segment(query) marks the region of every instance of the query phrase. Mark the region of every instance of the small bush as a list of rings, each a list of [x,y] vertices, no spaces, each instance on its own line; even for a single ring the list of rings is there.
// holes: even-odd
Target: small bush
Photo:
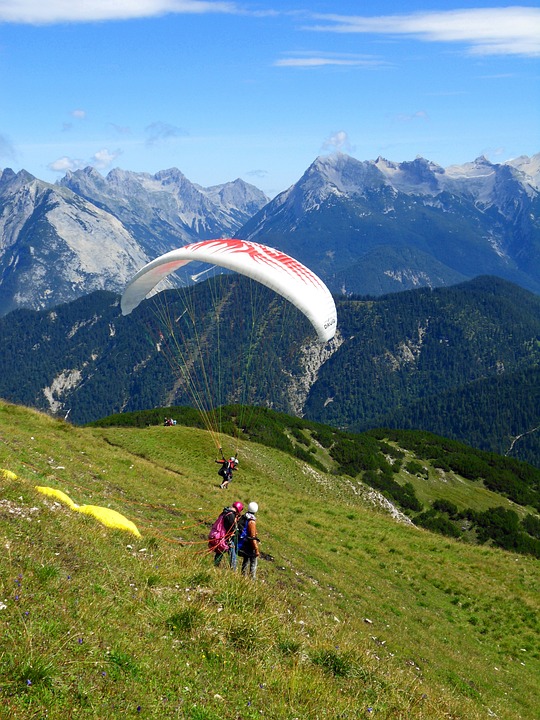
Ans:
[[[302,646],[300,642],[294,640],[288,639],[283,639],[278,641],[277,645],[278,649],[283,653],[281,654],[288,656],[295,655],[299,654]]]
[[[55,672],[54,664],[45,658],[38,657],[31,660],[26,661],[19,670],[15,678],[15,691],[18,693],[28,691],[33,687],[39,685],[49,687],[52,685]]]
[[[109,662],[113,665],[114,668],[121,670],[125,673],[134,677],[138,676],[139,670],[137,664],[130,655],[121,651],[116,651],[114,650],[109,653],[108,658]]]
[[[203,615],[202,611],[196,608],[189,607],[175,614],[168,618],[167,623],[168,628],[175,632],[189,632],[201,624],[203,619]]]
[[[333,650],[322,650],[313,656],[312,661],[315,664],[319,666],[326,672],[337,677],[346,677],[352,674],[353,665],[349,657],[345,655],[341,655]]]
[[[258,634],[258,630],[247,622],[239,622],[230,628],[227,634],[228,641],[237,649],[245,649],[252,648],[257,644]]]
[[[46,565],[35,568],[34,572],[39,581],[44,584],[49,580],[53,579],[59,576],[59,572],[58,568],[52,565]]]
[[[435,513],[435,511],[431,510],[420,514],[413,519],[415,524],[433,532],[436,532],[445,536],[457,538],[461,536],[461,531],[453,522],[446,517]]]
[[[442,513],[446,513],[450,518],[457,518],[458,514],[458,509],[456,505],[450,501],[443,499],[438,499],[433,501],[432,505],[433,509],[437,511]]]
[[[411,474],[420,477],[427,477],[428,472],[424,465],[416,461],[409,461],[405,466],[405,470]]]

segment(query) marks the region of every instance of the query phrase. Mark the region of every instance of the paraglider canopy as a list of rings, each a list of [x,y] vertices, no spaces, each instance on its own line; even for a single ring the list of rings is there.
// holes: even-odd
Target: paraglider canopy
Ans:
[[[195,261],[213,264],[245,275],[275,291],[291,302],[310,320],[316,331],[320,342],[325,343],[335,335],[337,319],[335,304],[330,292],[321,279],[300,262],[278,250],[255,242],[229,238],[209,240],[187,245],[164,254],[149,263],[134,276],[125,289],[121,301],[122,315],[127,315],[167,276],[190,262]]]

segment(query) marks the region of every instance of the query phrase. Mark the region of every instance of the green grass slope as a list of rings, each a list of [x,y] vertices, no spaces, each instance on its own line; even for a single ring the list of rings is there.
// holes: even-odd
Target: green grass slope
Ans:
[[[417,525],[445,535],[476,543],[488,543],[504,549],[540,557],[540,470],[519,460],[476,449],[459,442],[423,431],[373,430],[363,433],[351,433],[267,409],[234,405],[217,408],[211,427],[232,436],[240,442],[250,440],[283,451],[325,472],[349,477],[358,492],[365,496],[366,486],[374,488],[381,498],[371,498],[379,503],[390,501]],[[188,407],[174,407],[116,414],[92,423],[93,427],[140,428],[162,425],[164,416],[171,415],[182,425],[203,428],[205,424],[200,412]]]
[[[79,428],[20,407],[0,403],[0,467],[10,472],[0,474],[0,616],[3,638],[0,648],[0,712],[11,718],[188,718],[194,720],[361,718],[536,718],[540,664],[538,645],[538,561],[531,557],[448,539],[394,520],[369,505],[350,478],[317,469],[280,450],[248,442],[242,444],[241,465],[227,495],[219,489],[211,435],[196,427]],[[223,567],[215,570],[205,548],[208,528],[225,503],[236,499],[259,502],[258,526],[263,554],[256,584]],[[91,504],[115,509],[137,524],[142,537],[111,529],[34,490],[37,485],[63,490],[77,505]]]

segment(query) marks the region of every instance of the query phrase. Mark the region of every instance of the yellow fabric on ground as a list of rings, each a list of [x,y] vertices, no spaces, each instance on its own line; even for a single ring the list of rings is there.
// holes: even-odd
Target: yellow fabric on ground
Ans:
[[[11,471],[6,469],[0,469],[0,476],[8,480],[15,480],[17,479],[17,475]]]
[[[104,525],[111,528],[123,530],[129,532],[138,537],[142,536],[135,524],[120,513],[109,508],[91,505],[78,506],[72,501],[70,497],[60,490],[53,488],[41,486],[36,486],[36,490],[44,494],[57,499],[61,502],[67,505],[73,510],[84,514],[93,516]]]
[[[109,527],[127,531],[139,537],[140,537],[140,533],[134,523],[118,512],[109,508],[91,505],[86,505],[78,507],[78,512],[94,516],[97,519],[105,525]]]
[[[72,510],[77,510],[78,506],[72,501],[70,497],[60,490],[53,488],[41,486],[36,486],[36,490],[44,494],[57,499],[61,502],[69,506]]]

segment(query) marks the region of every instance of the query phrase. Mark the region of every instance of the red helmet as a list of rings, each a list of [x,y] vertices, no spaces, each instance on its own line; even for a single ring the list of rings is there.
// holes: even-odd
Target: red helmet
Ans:
[[[239,515],[242,512],[243,508],[244,507],[242,503],[238,501],[237,501],[233,503],[232,506],[236,511]]]

